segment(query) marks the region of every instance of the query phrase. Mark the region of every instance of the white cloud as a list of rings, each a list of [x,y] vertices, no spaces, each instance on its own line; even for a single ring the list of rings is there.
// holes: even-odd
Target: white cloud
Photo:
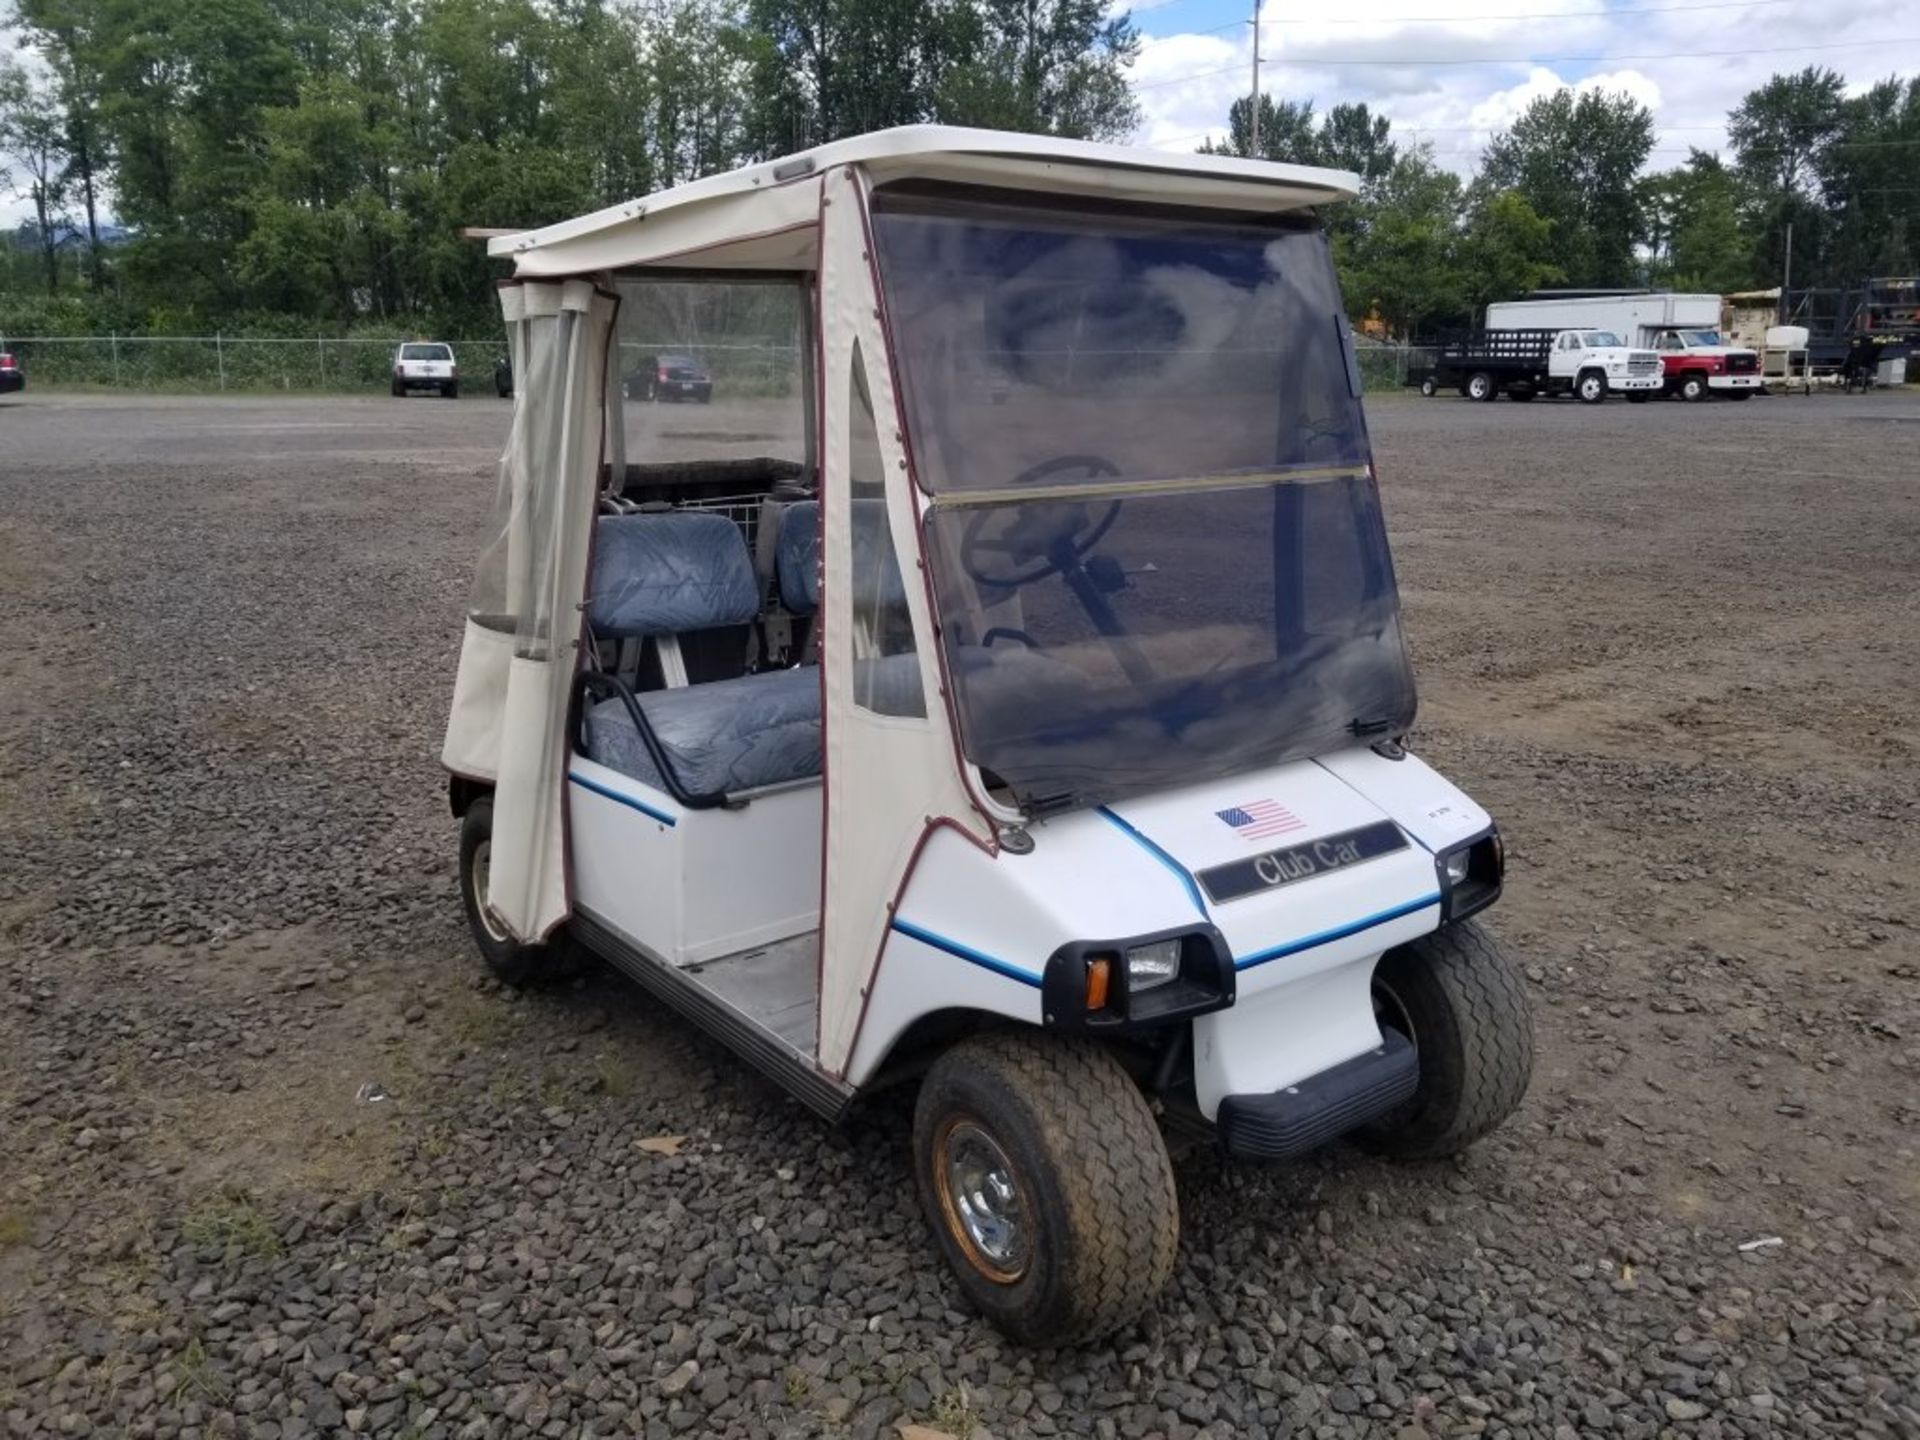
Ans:
[[[1723,149],[1726,113],[1771,75],[1823,64],[1847,76],[1855,90],[1886,76],[1920,74],[1920,16],[1910,0],[1872,0],[1842,7],[1825,0],[1624,0],[1625,9],[1605,0],[1360,0],[1267,0],[1262,9],[1263,89],[1279,98],[1312,99],[1321,112],[1339,102],[1364,101],[1393,120],[1397,139],[1429,141],[1444,164],[1470,174],[1492,132],[1510,123],[1531,100],[1562,85],[1626,92],[1653,111],[1660,132],[1650,166],[1663,169],[1683,162],[1689,148]],[[1250,86],[1251,27],[1180,33],[1173,21],[1135,5],[1136,18],[1145,37],[1134,80],[1144,116],[1136,142],[1156,148],[1193,148],[1203,136],[1224,134],[1228,106]],[[1436,22],[1420,17],[1424,8],[1457,17]]]

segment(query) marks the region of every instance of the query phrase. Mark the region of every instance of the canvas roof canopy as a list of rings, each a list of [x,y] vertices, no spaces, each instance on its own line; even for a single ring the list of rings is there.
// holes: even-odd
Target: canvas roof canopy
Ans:
[[[821,205],[818,185],[803,183],[839,165],[859,164],[875,184],[906,178],[941,180],[1072,196],[1208,207],[1256,214],[1298,210],[1353,198],[1360,178],[1347,172],[1224,156],[1159,152],[1082,141],[960,127],[910,126],[855,137],[705,178],[568,221],[490,240],[490,254],[513,260],[519,278],[557,277],[652,265],[796,271],[816,269]]]

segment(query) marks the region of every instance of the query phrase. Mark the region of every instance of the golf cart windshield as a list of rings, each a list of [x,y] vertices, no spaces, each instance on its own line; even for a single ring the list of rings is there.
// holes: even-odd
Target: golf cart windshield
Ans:
[[[874,196],[875,235],[920,482],[930,495],[925,535],[965,753],[1024,806],[1086,804],[1269,765],[1405,730],[1415,699],[1361,409],[1357,368],[1327,245],[1314,221],[1123,206],[1076,206],[992,191],[883,186]]]

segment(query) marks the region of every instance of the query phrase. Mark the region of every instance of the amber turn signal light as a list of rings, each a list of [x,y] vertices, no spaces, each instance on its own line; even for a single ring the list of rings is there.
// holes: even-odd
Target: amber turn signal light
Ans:
[[[1104,957],[1087,961],[1085,1001],[1087,1012],[1102,1010],[1107,1005],[1110,976],[1110,961]]]

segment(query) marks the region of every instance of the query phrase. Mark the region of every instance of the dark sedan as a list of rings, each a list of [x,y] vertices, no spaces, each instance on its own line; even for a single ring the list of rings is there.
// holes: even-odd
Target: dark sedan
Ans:
[[[690,400],[707,404],[712,400],[713,384],[711,375],[691,357],[683,354],[663,354],[646,359],[624,378],[624,393],[629,400]]]

